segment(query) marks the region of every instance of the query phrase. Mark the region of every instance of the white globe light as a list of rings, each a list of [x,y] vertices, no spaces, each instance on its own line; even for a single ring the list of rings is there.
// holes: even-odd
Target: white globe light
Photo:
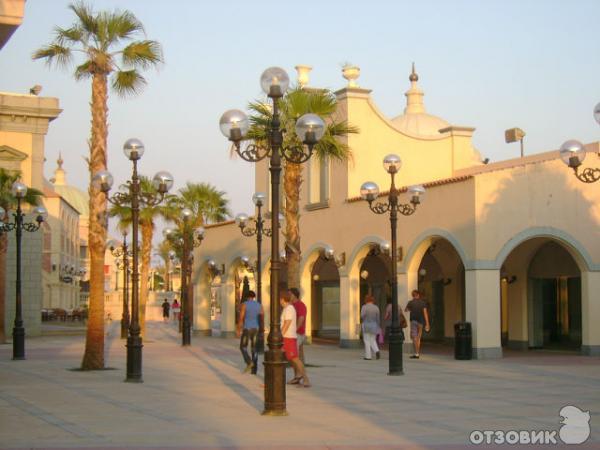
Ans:
[[[285,70],[279,67],[270,67],[263,72],[260,79],[261,88],[269,97],[282,97],[288,89],[289,85],[289,77]]]
[[[235,219],[235,223],[240,227],[244,227],[246,224],[249,218],[247,214],[243,213],[239,213],[241,214],[236,215]]]
[[[384,157],[383,163],[384,169],[389,173],[397,173],[400,169],[402,165],[401,159],[398,155],[394,154],[389,154]]]
[[[127,158],[133,161],[138,160],[143,156],[145,149],[144,144],[140,140],[135,138],[131,138],[126,141],[123,147],[123,151]]]
[[[597,123],[600,124],[600,103],[599,103],[595,106],[594,111],[594,117]]]
[[[97,172],[93,177],[92,182],[93,186],[105,193],[109,191],[113,185],[114,181],[113,177],[111,173],[105,170]]]
[[[254,194],[252,198],[253,203],[257,206],[263,206],[265,202],[266,198],[266,194],[261,192],[258,192]]]
[[[372,182],[366,182],[361,186],[360,193],[362,199],[370,202],[376,199],[379,194],[379,189],[376,183]]]
[[[576,140],[569,140],[561,145],[560,150],[560,155],[563,162],[571,168],[575,168],[581,165],[584,160],[586,156],[586,152],[584,147],[582,143]]]
[[[163,193],[167,193],[172,187],[174,183],[174,178],[169,172],[165,171],[158,171],[153,178],[153,186],[158,192]]]
[[[295,127],[298,138],[304,143],[308,145],[314,145],[322,138],[325,132],[325,123],[317,114],[305,114],[297,120]]]
[[[23,198],[26,196],[28,188],[25,184],[18,181],[16,181],[12,184],[11,191],[12,195],[17,198]]]
[[[249,129],[249,121],[247,115],[242,111],[237,109],[233,109],[225,112],[221,117],[219,123],[220,129],[223,135],[230,140],[235,142],[243,139]]]

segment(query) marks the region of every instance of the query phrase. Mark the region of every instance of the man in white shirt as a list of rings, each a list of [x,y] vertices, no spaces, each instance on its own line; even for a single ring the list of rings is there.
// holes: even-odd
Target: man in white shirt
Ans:
[[[285,294],[280,297],[280,303],[282,308],[281,321],[281,331],[283,339],[283,349],[287,359],[293,366],[297,375],[292,379],[287,383],[301,385],[305,387],[310,387],[310,382],[302,362],[298,357],[297,336],[296,309],[291,305],[289,296]]]

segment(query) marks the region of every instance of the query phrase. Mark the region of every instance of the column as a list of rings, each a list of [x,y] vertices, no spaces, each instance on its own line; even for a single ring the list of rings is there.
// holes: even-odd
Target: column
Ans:
[[[586,271],[581,273],[582,293],[582,343],[581,350],[582,354],[590,356],[600,356],[600,328],[597,323],[600,318],[600,272],[596,271]]]
[[[466,284],[466,321],[471,322],[473,337],[473,356],[477,359],[488,359],[501,358],[502,354],[500,330],[500,277],[499,270],[467,270],[465,274]]]
[[[340,347],[346,348],[361,347],[359,331],[360,321],[360,288],[358,279],[351,279],[348,275],[340,273]]]

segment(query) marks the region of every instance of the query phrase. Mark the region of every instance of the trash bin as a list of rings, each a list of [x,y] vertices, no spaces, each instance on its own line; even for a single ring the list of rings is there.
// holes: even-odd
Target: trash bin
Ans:
[[[454,325],[455,335],[455,360],[472,360],[472,328],[470,322],[459,322]]]

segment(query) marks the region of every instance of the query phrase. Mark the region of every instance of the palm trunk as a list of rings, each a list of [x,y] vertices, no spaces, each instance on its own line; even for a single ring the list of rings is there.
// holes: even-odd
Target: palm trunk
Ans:
[[[146,325],[146,307],[148,296],[148,279],[151,260],[151,255],[153,232],[153,223],[144,221],[141,223],[142,239],[142,251],[140,281],[139,312],[139,317],[142,336],[145,337]]]
[[[92,185],[91,180],[94,174],[102,170],[106,170],[107,164],[107,115],[108,111],[107,102],[107,78],[105,73],[94,73],[92,81],[92,100],[91,104],[92,122],[92,129],[90,145],[90,157],[89,164],[90,174],[89,233],[88,238],[90,257],[90,280],[89,313],[86,338],[85,350],[81,366],[83,370],[104,369],[104,261],[106,237],[107,207],[106,196],[97,188]]]
[[[283,182],[286,199],[285,213],[286,225],[285,241],[287,266],[288,288],[295,287],[299,288],[300,284],[300,270],[301,248],[299,222],[299,211],[300,189],[302,182],[302,165],[287,162],[285,167],[284,178]]]
[[[0,344],[5,343],[6,338],[5,323],[5,314],[6,292],[6,256],[8,244],[8,238],[6,233],[2,233],[0,236]]]

